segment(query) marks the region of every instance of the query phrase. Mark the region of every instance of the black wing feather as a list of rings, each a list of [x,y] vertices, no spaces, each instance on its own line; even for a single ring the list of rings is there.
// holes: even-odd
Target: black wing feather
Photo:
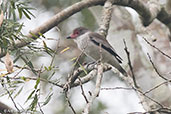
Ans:
[[[119,63],[122,63],[122,58],[115,52],[107,41],[105,43],[109,44],[108,45],[108,47],[101,43],[102,48],[104,49],[111,54],[117,59]],[[100,43],[96,41],[93,37],[90,36],[90,39],[95,45],[100,46]],[[100,36],[102,37],[101,34]],[[97,33],[96,34],[97,36]],[[98,35],[99,35],[99,34],[98,33]]]

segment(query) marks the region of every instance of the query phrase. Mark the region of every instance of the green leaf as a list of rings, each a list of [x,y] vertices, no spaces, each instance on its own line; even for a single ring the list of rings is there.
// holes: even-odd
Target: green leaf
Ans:
[[[34,37],[35,39],[39,38],[39,36],[31,32],[28,33],[32,35],[32,37]]]
[[[26,11],[35,18],[36,17],[32,14],[34,13],[32,13],[28,10],[34,10],[34,8],[25,8]]]
[[[33,111],[33,110],[36,106],[38,102],[38,97],[36,93],[34,97],[34,98],[31,104],[31,107],[30,107],[32,111]]]
[[[48,94],[48,97],[47,97],[45,102],[42,104],[44,105],[48,104],[53,94],[52,92],[49,96]]]
[[[48,70],[48,68],[46,66],[44,67],[47,72]]]
[[[31,18],[24,9],[23,11],[22,9],[22,11],[26,17],[30,20],[31,20]]]
[[[84,72],[86,74],[88,74],[84,67],[79,63],[78,63],[81,68]]]
[[[20,20],[22,17],[22,8],[18,8],[20,7],[17,8],[18,10]]]
[[[47,79],[49,80],[54,76],[55,72],[55,70],[50,76],[49,75]]]
[[[16,33],[17,35],[20,31],[21,33],[21,30],[24,24],[22,24],[24,23],[20,24],[18,30],[17,29]]]
[[[44,38],[46,38],[43,34],[39,32],[38,34]]]
[[[46,53],[50,55],[51,56],[53,55],[50,53],[54,51],[48,47],[45,41],[43,41],[44,48]]]
[[[23,76],[19,78],[23,80],[25,81],[28,80]]]
[[[15,94],[14,98],[15,98],[20,94],[23,89],[23,88],[22,86],[16,94]]]
[[[26,101],[25,100],[25,104],[30,98],[31,100],[32,95],[36,92],[35,91],[34,89],[28,97]]]
[[[36,86],[35,84],[34,88],[37,89],[37,87],[40,82],[40,78],[38,78],[36,82]]]

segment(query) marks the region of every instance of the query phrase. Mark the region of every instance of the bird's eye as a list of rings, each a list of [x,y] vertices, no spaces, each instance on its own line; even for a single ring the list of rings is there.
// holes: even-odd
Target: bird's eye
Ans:
[[[74,34],[79,34],[78,30],[77,32],[76,30]]]

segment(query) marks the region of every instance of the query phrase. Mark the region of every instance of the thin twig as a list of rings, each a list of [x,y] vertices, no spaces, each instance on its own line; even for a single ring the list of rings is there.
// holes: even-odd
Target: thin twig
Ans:
[[[140,88],[139,87],[136,82],[135,76],[133,70],[133,69],[130,58],[130,54],[127,47],[126,42],[127,41],[123,40],[125,47],[124,49],[127,55],[128,63],[128,64],[130,68],[133,80],[134,84],[136,88]]]
[[[115,87],[113,88],[101,88],[101,90],[117,90],[121,89],[126,90],[134,90],[131,88],[119,87]]]
[[[10,79],[16,79],[14,80],[18,79],[31,80],[37,80],[39,78],[35,77],[8,77]],[[52,84],[61,88],[63,88],[63,84],[59,84],[55,82],[41,78],[40,77],[40,81],[46,82]],[[7,77],[3,77],[6,78],[7,78]]]
[[[39,102],[38,101],[38,105],[41,113],[44,114],[45,114],[42,109]]]
[[[171,82],[171,80],[166,80],[168,81],[165,81],[157,85],[145,92],[142,94],[146,94],[158,88],[164,84],[169,83],[167,82]]]
[[[74,68],[73,68],[68,77],[67,81],[63,87],[64,92],[65,91],[69,91],[68,90],[78,77],[80,75],[74,75],[74,71],[76,70],[76,65],[78,64],[79,60],[83,54],[84,53],[84,49],[77,58],[75,62]]]
[[[58,37],[56,48],[53,56],[52,55],[52,59],[50,65],[51,66],[52,66],[55,59],[55,57],[59,47],[61,37],[61,33],[59,33],[60,35],[59,39]],[[57,31],[61,31],[60,30],[57,26],[56,29]]]
[[[143,93],[140,89],[134,88],[133,89],[139,93],[139,96],[141,93],[141,97],[142,96],[149,99],[150,100],[157,104],[161,107],[163,107],[163,105],[158,102],[150,97],[144,94]]]
[[[83,86],[81,80],[79,76],[78,78],[80,82],[80,85],[82,93],[83,96],[86,102],[87,104],[88,102],[88,100],[84,92]]]
[[[149,54],[150,53],[147,53],[148,59],[149,57],[150,62],[152,65],[154,69],[158,75],[160,77],[165,80],[169,80],[168,79],[161,75],[155,66]]]
[[[171,56],[170,56],[163,52],[158,48],[150,43],[146,38],[142,37],[146,42],[148,44],[152,47],[156,49],[158,51],[163,55],[168,58],[171,59]]]
[[[73,112],[75,114],[76,114],[76,112],[71,104],[71,103],[69,99],[66,91],[65,92],[65,96],[67,103],[68,101],[69,106]]]
[[[13,103],[15,108],[17,109],[18,113],[20,113],[20,111],[15,102],[14,99],[13,99],[11,94],[8,89],[7,90],[5,86],[5,89],[7,92],[10,98]]]

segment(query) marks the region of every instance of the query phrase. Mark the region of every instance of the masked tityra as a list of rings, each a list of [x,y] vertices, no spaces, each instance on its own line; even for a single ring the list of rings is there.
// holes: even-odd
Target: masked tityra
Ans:
[[[69,39],[74,39],[74,40],[77,44],[78,48],[82,51],[88,56],[95,60],[99,60],[102,54],[102,62],[105,62],[110,64],[119,70],[123,75],[127,76],[127,74],[125,70],[121,67],[119,63],[122,63],[122,61],[121,57],[117,54],[113,48],[103,36],[97,33],[92,32],[86,28],[82,27],[77,27],[79,28],[74,29],[72,34],[66,38]],[[101,44],[101,48],[100,50],[100,46]],[[100,51],[101,49],[101,53]]]

